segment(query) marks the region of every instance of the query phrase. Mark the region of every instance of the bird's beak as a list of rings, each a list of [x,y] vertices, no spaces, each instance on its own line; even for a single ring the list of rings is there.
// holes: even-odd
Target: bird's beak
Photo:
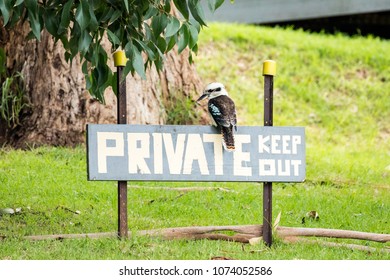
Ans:
[[[208,97],[209,95],[209,93],[205,93],[197,99],[196,102],[198,102]]]

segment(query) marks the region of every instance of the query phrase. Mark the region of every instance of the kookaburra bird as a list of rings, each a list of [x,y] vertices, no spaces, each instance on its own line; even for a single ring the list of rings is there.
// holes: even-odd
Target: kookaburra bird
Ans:
[[[220,127],[222,135],[223,143],[224,148],[228,151],[235,151],[234,136],[234,131],[237,131],[236,124],[236,114],[235,105],[233,101],[229,96],[223,84],[215,82],[207,85],[201,97],[195,102],[208,98],[208,109],[213,121],[213,124]]]

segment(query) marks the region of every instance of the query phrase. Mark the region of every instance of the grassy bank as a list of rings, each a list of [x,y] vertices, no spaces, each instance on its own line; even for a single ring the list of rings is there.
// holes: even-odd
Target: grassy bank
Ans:
[[[274,125],[306,126],[307,158],[307,181],[300,184],[274,184],[274,217],[282,211],[281,226],[316,227],[343,229],[382,233],[390,233],[390,140],[390,42],[372,38],[350,38],[342,35],[334,36],[310,34],[298,31],[236,25],[212,24],[200,36],[200,51],[195,60],[197,68],[205,83],[217,80],[224,83],[237,104],[239,125],[262,125],[262,61],[274,58],[278,66],[275,86]],[[86,178],[85,147],[72,149],[44,147],[27,151],[0,149],[0,208],[21,208],[20,213],[0,215],[0,236],[7,236],[0,244],[0,259],[208,259],[219,256],[237,259],[389,259],[389,254],[379,252],[370,253],[345,249],[303,244],[287,245],[276,239],[273,247],[269,249],[260,244],[254,246],[220,241],[165,241],[135,236],[125,242],[113,239],[28,242],[20,238],[27,235],[70,233],[112,232],[116,230],[116,182],[88,182]],[[129,227],[133,230],[185,226],[262,224],[262,185],[253,183],[139,183],[129,190]],[[185,192],[155,188],[161,186],[176,187],[201,186],[227,188],[229,192],[214,190]],[[306,213],[315,210],[320,216],[319,220],[304,219]],[[387,245],[355,240],[353,243],[383,248]]]
[[[203,33],[202,39],[201,52],[197,60],[198,69],[206,82],[216,80],[224,83],[238,104],[238,124],[253,125],[262,125],[263,89],[262,62],[268,58],[277,61],[277,75],[275,79],[274,118],[274,126],[306,126],[309,167],[308,178],[325,181],[339,181],[365,183],[374,179],[384,184],[389,181],[388,173],[390,145],[390,67],[390,42],[372,38],[351,38],[343,35],[333,36],[321,34],[310,34],[299,31],[224,24],[212,25],[208,32]]]

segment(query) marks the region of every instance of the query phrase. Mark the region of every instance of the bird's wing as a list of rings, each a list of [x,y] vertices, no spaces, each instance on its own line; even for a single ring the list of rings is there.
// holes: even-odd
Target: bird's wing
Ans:
[[[219,96],[221,97],[214,98],[209,100],[208,107],[210,114],[213,118],[216,123],[221,126],[228,127],[232,126],[236,127],[236,114],[234,102],[227,96]]]

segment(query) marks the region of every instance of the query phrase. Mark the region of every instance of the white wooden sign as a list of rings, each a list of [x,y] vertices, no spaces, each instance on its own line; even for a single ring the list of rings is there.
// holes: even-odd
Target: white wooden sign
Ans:
[[[242,181],[265,182],[301,182],[305,180],[306,172],[305,147],[305,132],[303,127],[268,127],[246,126],[239,127],[235,135],[235,141],[236,151],[228,152],[223,149],[221,134],[217,128],[209,126],[131,125],[99,125],[89,124],[87,128],[88,162],[88,180],[152,181]]]

